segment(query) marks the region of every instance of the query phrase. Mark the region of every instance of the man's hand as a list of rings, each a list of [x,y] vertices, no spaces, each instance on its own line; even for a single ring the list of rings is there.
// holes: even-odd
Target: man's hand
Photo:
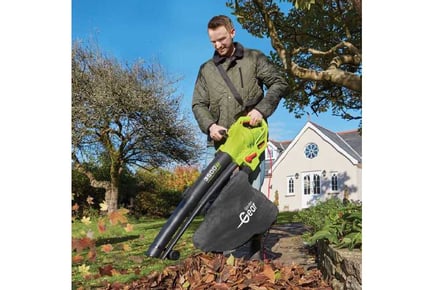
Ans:
[[[251,118],[249,124],[251,126],[258,126],[262,121],[263,117],[261,113],[257,110],[256,109],[252,109],[247,115],[248,116]]]
[[[227,132],[227,128],[221,126],[216,124],[214,124],[210,126],[209,130],[211,139],[216,140],[214,141],[219,141],[223,139],[225,134],[221,134],[221,132]]]

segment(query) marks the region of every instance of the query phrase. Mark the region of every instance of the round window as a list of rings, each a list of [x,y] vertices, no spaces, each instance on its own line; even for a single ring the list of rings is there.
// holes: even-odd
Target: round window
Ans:
[[[307,158],[312,159],[316,157],[317,157],[319,150],[317,144],[313,143],[308,143],[305,148],[304,153]]]

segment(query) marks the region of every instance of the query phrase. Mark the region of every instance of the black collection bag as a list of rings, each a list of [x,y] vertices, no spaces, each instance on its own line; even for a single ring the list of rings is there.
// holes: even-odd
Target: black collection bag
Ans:
[[[205,216],[204,220],[195,233],[193,237],[193,242],[195,247],[207,252],[213,251],[220,252],[234,249],[242,245],[250,239],[254,234],[261,234],[268,230],[277,218],[278,212],[278,208],[259,191],[252,187],[248,180],[248,174],[243,171],[238,171],[230,180],[213,203]]]

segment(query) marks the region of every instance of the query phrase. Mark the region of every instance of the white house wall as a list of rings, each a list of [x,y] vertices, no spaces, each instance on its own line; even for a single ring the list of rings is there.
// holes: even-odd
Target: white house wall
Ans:
[[[342,199],[344,190],[347,187],[349,194],[349,198],[355,200],[361,200],[361,168],[351,162],[345,155],[341,153],[311,128],[307,128],[298,140],[294,140],[296,143],[291,146],[286,155],[272,171],[271,183],[267,177],[261,190],[271,201],[275,201],[275,192],[278,191],[279,204],[278,206],[280,211],[289,211],[301,209],[302,201],[302,174],[315,171],[320,173],[321,179],[321,192],[319,199],[324,200],[333,196],[337,196]],[[316,143],[319,148],[318,156],[312,159],[305,158],[304,151],[306,145],[311,142]],[[294,176],[297,172],[299,176],[298,179],[294,179],[294,195],[288,195],[287,180],[288,176]],[[338,177],[338,192],[331,192],[331,174],[335,171]],[[324,169],[326,173],[325,177],[321,176]],[[269,182],[272,186],[268,188]]]

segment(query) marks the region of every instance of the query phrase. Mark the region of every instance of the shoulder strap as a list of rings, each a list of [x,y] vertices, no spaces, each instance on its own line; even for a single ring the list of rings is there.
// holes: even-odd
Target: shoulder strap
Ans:
[[[234,86],[232,82],[229,78],[225,70],[221,64],[220,63],[217,67],[219,71],[226,83],[230,89],[235,98],[240,105],[244,107],[244,105],[242,99],[240,95]]]

